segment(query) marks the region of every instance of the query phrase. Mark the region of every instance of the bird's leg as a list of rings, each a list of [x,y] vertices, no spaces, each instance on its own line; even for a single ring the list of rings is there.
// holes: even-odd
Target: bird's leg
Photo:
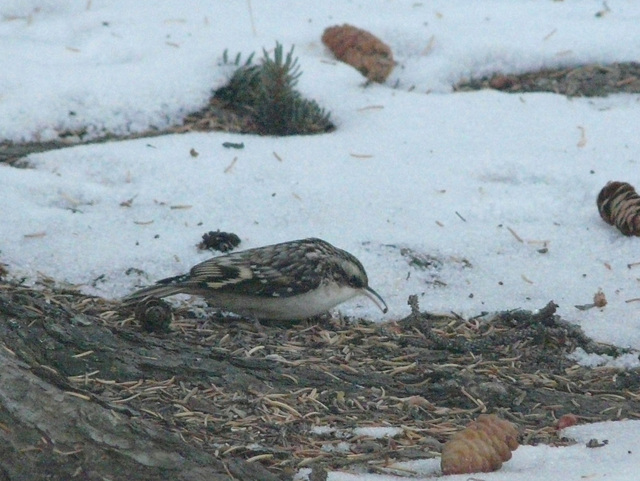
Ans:
[[[268,338],[266,331],[264,327],[258,318],[254,316],[252,316],[246,319],[251,320],[251,321],[254,326],[256,330],[256,331],[261,338],[264,339]]]

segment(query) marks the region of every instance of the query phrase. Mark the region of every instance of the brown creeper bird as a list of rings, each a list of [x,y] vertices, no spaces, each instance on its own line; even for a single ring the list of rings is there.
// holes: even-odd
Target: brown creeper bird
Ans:
[[[318,238],[308,238],[228,254],[210,259],[194,266],[189,273],[161,280],[154,285],[135,292],[125,298],[124,302],[129,303],[152,297],[165,297],[181,293],[203,296],[210,306],[257,319],[285,320],[304,319],[323,313],[343,302],[359,295],[367,295],[385,314],[387,310],[386,302],[368,284],[368,278],[364,268],[356,257]]]

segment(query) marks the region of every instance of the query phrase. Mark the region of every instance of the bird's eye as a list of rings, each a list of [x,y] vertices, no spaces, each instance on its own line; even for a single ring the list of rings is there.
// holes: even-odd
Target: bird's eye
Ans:
[[[363,287],[363,282],[361,278],[358,276],[354,275],[349,278],[349,285],[351,285],[353,287],[359,288]]]

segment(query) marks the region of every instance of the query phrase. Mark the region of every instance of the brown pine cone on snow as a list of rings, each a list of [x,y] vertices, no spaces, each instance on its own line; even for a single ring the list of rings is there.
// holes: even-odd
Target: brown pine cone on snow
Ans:
[[[626,182],[610,181],[605,186],[600,192],[597,199],[597,204],[600,215],[605,222],[618,228],[624,235],[631,236],[640,236],[640,197],[632,186]]]
[[[494,415],[480,415],[476,421],[472,421],[465,429],[455,434],[447,441],[443,447],[441,458],[441,467],[443,474],[461,474],[479,472],[489,472],[498,470],[504,462],[508,461],[512,456],[511,451],[517,449],[518,445],[517,437],[519,433],[513,424]]]
[[[354,67],[370,80],[383,83],[391,72],[395,64],[391,50],[386,44],[369,32],[350,25],[327,27],[322,36],[322,41],[338,59]]]

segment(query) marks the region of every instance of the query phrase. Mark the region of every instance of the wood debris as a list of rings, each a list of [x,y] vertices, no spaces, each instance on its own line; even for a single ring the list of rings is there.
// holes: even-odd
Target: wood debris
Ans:
[[[0,334],[4,349],[22,355],[19,332],[49,340],[46,349],[53,349],[47,333],[55,324],[57,337],[81,336],[82,348],[66,352],[62,345],[56,358],[40,364],[36,370],[73,396],[143,420],[178,436],[186,445],[208,452],[218,458],[240,458],[261,464],[277,474],[319,464],[327,469],[365,468],[380,472],[394,468],[394,462],[437,456],[442,442],[482,412],[496,413],[521,427],[522,444],[567,444],[557,431],[557,419],[570,413],[590,422],[640,417],[640,378],[634,370],[588,369],[577,365],[566,356],[578,347],[588,352],[615,355],[615,348],[591,341],[579,328],[556,317],[553,303],[538,311],[509,311],[472,319],[420,312],[415,302],[410,317],[390,323],[376,324],[362,320],[327,316],[298,323],[256,323],[209,310],[204,317],[187,305],[174,308],[170,333],[145,333],[129,311],[116,302],[83,295],[76,291],[0,284],[0,320],[8,315],[13,321],[0,323]],[[355,433],[355,427],[401,427],[390,438]],[[70,320],[82,315],[86,322],[79,326]]]

